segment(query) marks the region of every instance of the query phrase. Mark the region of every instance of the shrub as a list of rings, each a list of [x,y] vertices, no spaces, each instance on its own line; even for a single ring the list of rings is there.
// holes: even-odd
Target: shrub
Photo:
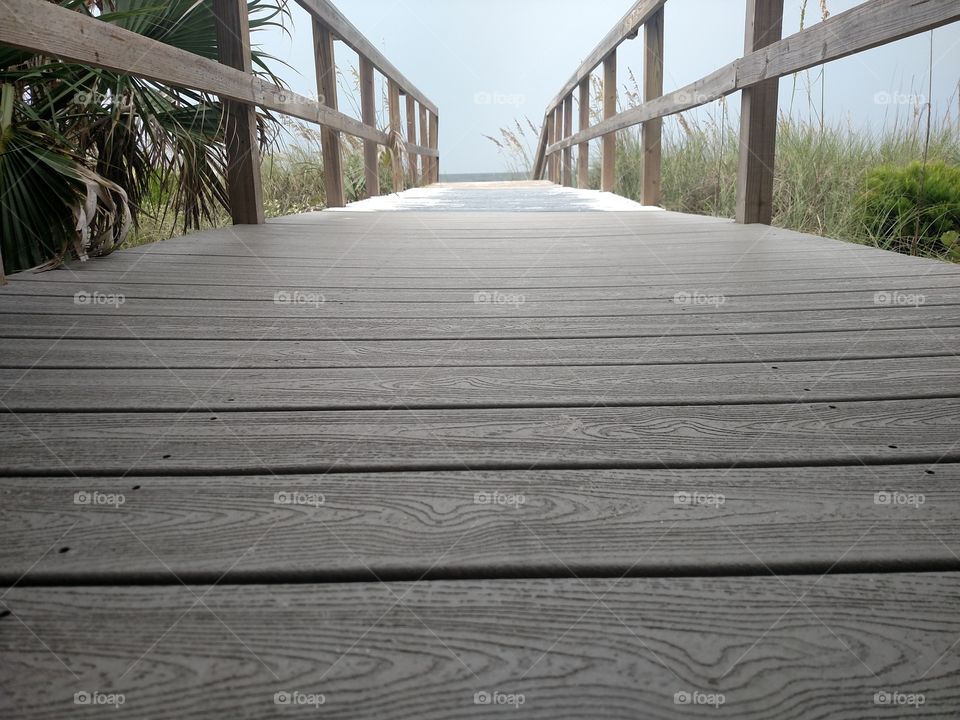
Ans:
[[[960,167],[941,162],[934,162],[925,166],[918,161],[905,166],[880,166],[868,172],[864,180],[864,189],[857,202],[858,211],[867,231],[876,242],[899,252],[914,254],[934,254],[944,250],[944,238],[951,239],[950,233],[960,230]]]

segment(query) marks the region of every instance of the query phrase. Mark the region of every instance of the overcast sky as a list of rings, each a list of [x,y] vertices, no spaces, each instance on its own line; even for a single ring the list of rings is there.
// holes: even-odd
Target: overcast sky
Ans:
[[[588,53],[632,5],[629,0],[353,0],[334,0],[336,5],[385,56],[440,108],[442,168],[445,173],[495,172],[504,170],[504,161],[484,135],[497,135],[499,129],[526,115],[538,126],[546,105]],[[913,96],[927,96],[930,32],[827,65],[824,86],[828,119],[878,129],[899,110],[903,118],[913,115]],[[670,0],[665,7],[665,91],[669,92],[702,77],[743,54],[745,0]],[[298,93],[312,94],[316,92],[310,20],[298,6],[293,13],[292,40],[279,33],[260,33],[256,39],[265,50],[294,66],[279,73]],[[956,93],[960,76],[960,23],[933,32],[934,116],[960,112]],[[627,68],[642,72],[642,41],[629,41],[620,47],[618,59],[620,85],[628,81]],[[786,0],[785,35],[799,30],[801,0]],[[337,63],[346,74],[357,62],[356,53],[337,43]],[[825,0],[833,15],[860,4],[857,0]],[[789,107],[793,84],[793,77],[781,80],[781,107]],[[807,26],[820,19],[819,0],[809,0]],[[357,117],[356,101],[341,97],[341,110]],[[806,114],[806,90],[795,98]]]

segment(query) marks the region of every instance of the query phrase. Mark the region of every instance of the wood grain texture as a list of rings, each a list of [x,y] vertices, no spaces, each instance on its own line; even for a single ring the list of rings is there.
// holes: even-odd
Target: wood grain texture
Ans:
[[[950,647],[960,631],[960,580],[955,573],[807,577],[505,580],[377,584],[128,587],[14,588],[4,600],[13,614],[0,620],[0,651],[9,687],[4,708],[30,720],[78,717],[73,692],[96,689],[126,693],[122,709],[99,710],[102,717],[192,720],[214,716],[249,718],[303,716],[447,719],[505,716],[576,720],[587,717],[625,718],[689,718],[690,707],[675,704],[678,692],[724,693],[723,705],[693,707],[695,716],[761,719],[912,717],[951,718],[960,704],[956,680],[960,662]],[[923,693],[926,701],[919,709],[876,706],[873,695],[883,690]],[[274,693],[292,690],[325,695],[323,707],[276,707]],[[523,706],[474,705],[474,694],[481,691],[524,694]]]
[[[707,363],[805,361],[943,356],[945,365],[953,367],[952,355],[960,354],[960,328],[925,328],[859,333],[831,332],[749,335],[670,336],[664,335],[636,338],[593,338],[482,340],[274,340],[265,343],[258,340],[152,340],[26,339],[0,345],[0,368],[243,368],[424,367],[497,367],[607,365],[697,365]]]
[[[956,305],[911,308],[873,308],[793,310],[774,312],[699,313],[565,317],[351,318],[306,318],[203,317],[189,316],[79,314],[73,315],[0,313],[0,338],[94,339],[205,340],[293,341],[300,340],[483,340],[508,339],[611,338],[721,335],[734,336],[789,333],[846,332],[855,338],[880,330],[935,329],[960,327]]]
[[[602,407],[602,396],[595,407],[439,410],[230,412],[213,414],[201,407],[189,414],[151,413],[100,413],[83,415],[81,424],[73,413],[0,414],[0,435],[6,439],[0,474],[104,475],[318,472],[467,469],[748,467],[757,466],[887,464],[960,460],[960,398],[860,401],[829,404],[801,402],[755,405]]]
[[[34,584],[170,582],[172,573],[189,582],[314,581],[484,577],[649,576],[656,575],[806,573],[960,569],[960,562],[951,550],[960,539],[960,465],[945,464],[716,470],[586,470],[346,474],[185,478],[169,477],[0,478],[7,518],[0,533],[0,583]],[[123,496],[122,504],[76,504],[76,493]],[[303,504],[278,504],[277,493],[302,494]],[[903,505],[876,503],[877,493],[900,494]],[[256,552],[241,554],[256,539]],[[703,503],[687,503],[685,498],[703,498]]]
[[[136,370],[0,369],[0,394],[6,409],[16,412],[63,411],[91,412],[213,410],[217,411],[499,407],[618,406],[808,402],[819,403],[856,400],[960,396],[953,382],[960,367],[960,360],[939,357],[767,364],[755,363],[626,366],[526,367],[350,368],[245,370],[178,370],[141,368]]]

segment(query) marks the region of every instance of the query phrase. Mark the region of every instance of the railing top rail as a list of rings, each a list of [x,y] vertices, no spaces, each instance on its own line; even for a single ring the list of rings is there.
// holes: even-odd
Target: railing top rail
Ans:
[[[642,26],[657,12],[665,5],[666,0],[638,0],[590,53],[547,107],[547,113],[557,107],[579,84],[586,77],[613,51],[626,40],[637,35],[638,29]]]
[[[689,85],[620,113],[545,148],[545,155],[654,119],[689,110],[764,81],[782,77],[828,62],[852,55],[960,20],[960,3],[955,0],[929,0],[905,8],[900,0],[871,0],[738,59]]]
[[[395,67],[329,0],[296,0],[313,18],[322,22],[342,41],[361,56],[365,57],[384,75],[395,82],[403,92],[412,96],[435,114],[439,114],[437,106]]]
[[[357,137],[384,145],[391,144],[391,135],[314,100],[281,88],[263,79],[139,34],[44,0],[4,0],[6,13],[17,20],[0,24],[0,44],[59,58],[65,61],[106,69],[158,82],[205,92],[227,99],[258,105],[263,108],[325,126]],[[406,90],[416,98],[419,92],[380,56],[382,61],[395,75],[394,82],[406,83]],[[437,150],[406,144],[407,149],[428,156],[437,156]],[[313,4],[321,0],[302,0]],[[439,114],[431,102],[432,113]],[[346,29],[341,21],[340,30]]]

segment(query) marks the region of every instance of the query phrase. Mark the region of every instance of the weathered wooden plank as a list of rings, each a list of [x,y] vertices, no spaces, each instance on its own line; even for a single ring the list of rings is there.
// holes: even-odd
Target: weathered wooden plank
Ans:
[[[219,411],[500,407],[619,406],[810,402],[960,396],[954,382],[960,362],[942,357],[785,363],[733,363],[688,365],[544,367],[435,368],[426,373],[422,368],[330,368],[320,374],[308,369],[282,368],[267,370],[232,369],[227,375],[221,370],[131,370],[0,369],[0,395],[6,410],[17,412],[64,411],[162,411],[215,410]]]
[[[498,366],[657,365],[729,362],[770,362],[946,356],[960,353],[960,332],[955,328],[925,328],[905,330],[878,330],[857,334],[848,331],[786,334],[682,336],[653,335],[640,338],[593,338],[490,340],[306,340],[240,341],[168,340],[144,341],[139,339],[102,341],[83,339],[44,340],[22,339],[0,346],[0,368],[173,368],[374,367]]]
[[[516,711],[525,718],[636,718],[638,707],[651,720],[697,715],[748,720],[921,715],[948,719],[960,704],[956,680],[960,661],[951,646],[960,631],[958,573],[911,573],[809,577],[474,580],[454,582],[188,586],[142,587],[13,588],[4,599],[11,614],[3,619],[0,652],[8,680],[3,709],[20,719],[49,720],[77,715],[72,695],[79,689],[124,692],[124,705],[100,715],[192,720],[216,716],[255,719],[306,712],[327,718],[439,719],[500,716]],[[277,707],[277,692],[303,703],[313,694],[317,706]],[[897,693],[898,701],[917,705],[877,705],[876,694]]]
[[[265,108],[385,144],[388,136],[346,115],[241,71],[228,68],[217,62],[151,39],[122,28],[41,0],[5,0],[5,10],[11,18],[29,18],[29,22],[18,20],[0,24],[0,44],[36,52],[93,67],[99,67],[176,86],[205,91],[230,100],[256,104]]]
[[[945,545],[960,536],[960,470],[956,464],[883,467],[821,467],[721,470],[623,470],[348,474],[182,478],[0,478],[7,516],[0,545],[0,582],[28,584],[166,582],[173,571],[183,581],[247,582],[274,578],[332,582],[350,579],[434,579],[478,575],[505,577],[565,577],[571,572],[601,576],[734,573],[739,574],[853,572],[960,567],[960,562]],[[277,502],[276,493],[311,495],[313,505]],[[245,539],[261,538],[255,551],[237,561]],[[94,493],[115,496],[113,504],[100,504]],[[877,503],[877,493],[889,493],[892,504]],[[86,493],[91,502],[77,505],[76,493]],[[70,550],[39,555],[45,548]]]
[[[647,285],[632,283],[594,287],[526,287],[476,288],[466,284],[459,288],[373,288],[327,287],[323,281],[292,286],[283,278],[266,275],[259,284],[251,286],[223,284],[160,284],[66,280],[58,282],[13,282],[0,294],[0,298],[51,296],[69,298],[72,304],[77,293],[92,295],[120,294],[126,299],[227,300],[273,302],[279,293],[323,293],[326,303],[387,302],[426,304],[495,303],[497,294],[504,295],[503,304],[521,306],[537,303],[568,303],[618,300],[665,300],[693,310],[700,305],[734,311],[740,304],[765,302],[762,298],[771,297],[775,303],[791,297],[812,298],[819,294],[839,294],[841,301],[854,296],[868,300],[868,304],[908,302],[908,295],[915,295],[914,306],[945,298],[960,303],[960,286],[960,272],[947,272],[941,275],[927,276],[919,280],[901,277],[785,280],[781,282],[769,279],[740,282],[718,279],[693,288],[682,278],[664,278]],[[892,289],[893,282],[906,283],[903,289]],[[20,300],[20,307],[25,310],[29,300]],[[904,300],[894,299],[894,293],[903,293]],[[477,299],[477,293],[490,295]],[[515,302],[508,298],[515,294]]]
[[[857,401],[829,405],[794,402],[790,404],[573,408],[356,411],[236,412],[212,414],[205,410],[178,416],[170,413],[94,413],[79,418],[71,413],[0,414],[0,433],[5,439],[5,454],[0,460],[0,475],[123,476],[161,474],[360,472],[401,470],[579,468],[669,468],[887,464],[960,461],[960,397],[915,400]]]
[[[264,342],[278,340],[351,340],[526,339],[593,338],[699,335],[741,335],[843,331],[855,338],[875,329],[887,330],[960,327],[957,306],[888,307],[879,306],[867,309],[831,309],[728,313],[718,317],[711,313],[551,317],[348,318],[274,318],[91,314],[85,315],[0,313],[0,338],[97,338],[106,340],[145,339],[186,340],[247,340]]]
[[[199,258],[179,258],[172,256],[160,261],[149,256],[127,257],[122,252],[105,262],[74,263],[54,271],[16,274],[9,279],[12,285],[74,282],[194,285],[243,283],[252,287],[269,283],[313,284],[319,281],[327,287],[431,288],[463,288],[467,283],[484,282],[496,287],[518,288],[535,287],[596,287],[640,285],[663,281],[665,276],[683,283],[711,283],[721,279],[728,282],[762,281],[774,277],[784,280],[827,280],[845,278],[890,278],[891,283],[907,285],[960,273],[960,268],[946,263],[926,263],[900,262],[896,256],[861,258],[850,264],[812,257],[801,262],[791,261],[757,263],[749,259],[725,269],[705,267],[678,260],[667,273],[660,266],[623,264],[618,266],[541,267],[489,269],[455,268],[400,268],[393,272],[391,267],[322,266],[317,263],[273,263],[262,265],[229,262],[211,263]]]
[[[774,172],[778,114],[779,78],[774,78],[743,89],[741,103],[739,165],[737,183],[736,216],[738,222],[743,224],[756,223],[772,225],[773,210]],[[745,56],[781,40],[784,0],[748,0],[747,4],[746,23]]]
[[[231,218],[235,224],[263,224],[265,221],[256,112],[253,106],[228,100],[224,105],[224,134],[227,159],[226,176]],[[245,0],[214,0],[213,9],[216,20],[216,30],[219,62],[228,67],[250,74],[252,70],[248,6]]]

